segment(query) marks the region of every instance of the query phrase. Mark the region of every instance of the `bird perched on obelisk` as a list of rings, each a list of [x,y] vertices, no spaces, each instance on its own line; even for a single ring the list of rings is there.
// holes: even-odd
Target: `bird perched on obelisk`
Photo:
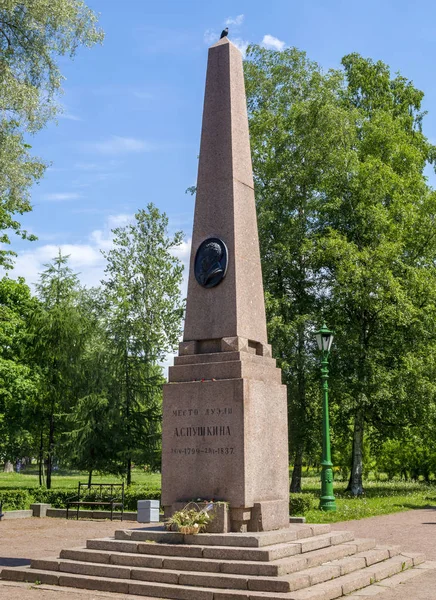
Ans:
[[[229,30],[227,26],[221,33],[220,39],[221,39],[228,36],[228,35]]]

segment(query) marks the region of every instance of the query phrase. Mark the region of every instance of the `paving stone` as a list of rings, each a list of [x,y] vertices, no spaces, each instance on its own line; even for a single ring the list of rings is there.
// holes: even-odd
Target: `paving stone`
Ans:
[[[377,583],[377,586],[384,588],[394,588],[398,585],[403,583],[408,580],[420,575],[424,572],[417,569],[409,569],[409,570],[396,574]]]
[[[304,573],[295,573],[290,576],[286,578],[288,582],[290,591],[294,591],[305,588],[310,586],[310,577],[307,571]]]
[[[214,591],[194,587],[184,588],[179,586],[163,585],[150,582],[131,582],[128,584],[129,594],[146,595],[159,598],[171,598],[177,600],[214,600]]]
[[[179,582],[179,574],[177,571],[173,571],[161,569],[131,569],[130,576],[131,579],[153,582],[167,583],[177,585]]]
[[[86,545],[87,549],[105,550],[123,552],[127,552],[131,553],[137,551],[138,544],[135,542],[127,542],[117,541],[109,539],[93,539],[87,540]]]
[[[426,561],[423,563],[420,564],[415,568],[420,569],[436,569],[436,561]]]
[[[406,557],[396,556],[372,567],[374,575],[375,581],[379,581],[387,577],[389,577],[410,567],[414,565],[412,559]]]
[[[366,559],[362,556],[350,556],[341,559],[332,563],[338,565],[340,569],[341,575],[345,575],[366,567]]]
[[[269,592],[285,593],[290,590],[290,585],[287,579],[273,578],[257,578],[248,578],[248,589],[253,590]]]
[[[55,558],[51,559],[31,559],[31,568],[34,569],[44,570],[51,571],[59,571],[59,559]]]
[[[371,538],[359,538],[354,540],[351,542],[345,542],[344,545],[352,547],[355,547],[354,553],[362,552],[373,549],[376,545],[375,540]]]
[[[327,597],[325,593],[325,589],[321,588],[318,584],[317,589],[312,588],[308,588],[294,592],[291,595],[292,600],[327,600]]]
[[[203,557],[203,547],[199,546],[175,545],[151,543],[143,543],[139,542],[137,545],[137,552],[145,554],[155,555],[170,556],[192,557],[199,558]]]
[[[250,600],[250,592],[246,590],[244,591],[236,590],[232,591],[226,590],[222,590],[218,591],[214,590],[214,597],[213,595],[214,600]]]
[[[371,565],[390,558],[389,552],[387,548],[376,548],[372,550],[363,554],[364,558],[365,558],[366,566],[371,566]]]
[[[59,571],[68,573],[72,573],[94,577],[104,577],[126,579],[130,578],[130,567],[115,566],[88,562],[84,563],[64,560],[60,560],[59,565]]]
[[[179,585],[195,586],[200,587],[206,587],[225,588],[246,590],[248,588],[247,581],[248,581],[247,577],[240,576],[236,576],[208,574],[184,573],[180,573],[179,578]]]
[[[281,575],[285,573],[285,571],[281,572],[278,565],[256,561],[251,562],[249,561],[214,561],[210,560],[206,562],[217,562],[219,565],[219,571],[223,573],[234,574],[257,576],[264,576],[271,577]]]
[[[285,545],[279,545],[280,547],[273,550],[264,550],[247,548],[247,549],[242,548],[222,547],[204,547],[202,554],[203,558],[221,559],[234,560],[265,561],[272,560],[271,555],[275,552],[280,554],[281,549],[285,550],[286,543]],[[290,551],[295,549],[295,553],[300,550],[292,544],[291,545]]]
[[[162,562],[162,567],[165,569],[179,569],[185,571],[215,572],[218,573],[221,571],[221,561],[217,560],[174,558],[164,558]],[[236,566],[241,563],[230,563],[230,566]],[[230,573],[237,573],[237,571],[232,571],[231,569]]]
[[[386,592],[388,588],[383,588],[379,584],[375,585],[372,585],[357,591],[346,597],[351,599],[356,598],[356,600],[359,598],[377,597]]]
[[[327,565],[322,565],[313,569],[308,572],[310,576],[310,585],[315,585],[319,583],[337,578],[341,576],[341,571],[340,566],[336,565],[329,564]]]
[[[61,550],[60,554],[60,558],[74,560],[75,560],[104,563],[109,563],[110,561],[111,553],[107,551],[100,551],[81,548],[77,549],[67,549]],[[134,554],[130,554],[130,556],[134,556]]]
[[[364,570],[348,574],[338,580],[342,586],[342,594],[344,595],[349,594],[359,589],[370,585],[373,581],[373,574],[369,569],[364,569]]]
[[[134,567],[155,568],[160,570],[163,566],[164,558],[160,556],[151,556],[139,554],[119,553],[110,553],[110,563],[117,565],[124,565]]]
[[[421,553],[417,553],[401,551],[401,555],[405,556],[412,559],[413,561],[413,566],[416,566],[425,562],[425,554]]]
[[[58,585],[59,577],[59,573],[50,571],[36,570],[28,568],[4,568],[1,572],[2,579],[13,581],[22,581],[35,583],[39,582],[50,585]]]
[[[69,587],[96,590],[128,594],[129,581],[112,578],[100,578],[87,576],[83,576],[76,574],[61,574],[59,576],[59,585]]]

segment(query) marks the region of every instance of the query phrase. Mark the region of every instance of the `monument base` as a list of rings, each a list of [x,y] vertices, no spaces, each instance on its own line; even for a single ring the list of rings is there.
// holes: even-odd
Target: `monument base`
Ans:
[[[253,532],[280,529],[289,525],[289,497],[286,387],[281,384],[281,374],[272,358],[247,351],[231,351],[178,356],[169,371],[169,383],[164,388],[163,413],[162,492],[162,501],[167,517],[189,501],[219,501],[228,503],[230,520],[229,529],[235,532]]]

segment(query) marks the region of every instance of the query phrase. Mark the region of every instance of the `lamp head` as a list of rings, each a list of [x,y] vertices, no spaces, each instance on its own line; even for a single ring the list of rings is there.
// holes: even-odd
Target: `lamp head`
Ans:
[[[319,350],[325,353],[329,353],[332,345],[333,339],[333,332],[329,330],[324,322],[322,326],[315,334]]]

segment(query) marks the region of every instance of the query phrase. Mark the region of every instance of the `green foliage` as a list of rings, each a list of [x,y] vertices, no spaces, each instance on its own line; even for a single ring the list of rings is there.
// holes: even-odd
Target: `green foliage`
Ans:
[[[27,359],[30,341],[29,324],[31,316],[37,305],[36,300],[31,298],[30,290],[21,277],[17,282],[4,276],[0,281],[0,460],[4,461],[8,460],[13,462],[32,451],[32,420],[39,382],[39,376]]]
[[[37,290],[40,302],[32,317],[32,324],[34,360],[38,365],[41,375],[37,425],[39,429],[41,441],[40,454],[43,453],[44,434],[46,438],[47,466],[47,487],[51,488],[51,476],[55,446],[57,440],[59,425],[63,419],[63,414],[68,411],[75,402],[81,362],[87,338],[91,329],[91,324],[80,304],[80,288],[77,277],[68,266],[68,257],[59,255],[49,264],[44,272],[40,274]]]
[[[51,504],[53,508],[62,508],[66,507],[66,501],[74,495],[71,489],[47,489],[44,487],[40,487],[38,488],[29,490],[33,498],[33,502],[38,503],[44,503]]]
[[[156,468],[160,461],[160,437],[161,399],[163,379],[158,362],[169,352],[174,350],[180,337],[183,304],[180,295],[183,266],[171,251],[183,242],[181,232],[169,237],[167,230],[168,218],[150,203],[146,210],[141,210],[136,214],[134,223],[114,230],[114,248],[104,255],[107,259],[106,278],[103,282],[103,295],[106,312],[106,346],[109,368],[112,375],[107,388],[108,397],[118,416],[116,424],[118,448],[117,453],[120,467],[126,474],[127,485],[131,484],[131,465],[133,461]]]
[[[435,400],[435,360],[436,284],[434,223],[436,216],[436,192],[429,186],[423,169],[436,160],[436,150],[423,133],[422,92],[400,74],[392,78],[388,66],[353,54],[343,57],[343,70],[324,72],[294,47],[278,53],[254,46],[249,49],[246,70],[247,91],[269,334],[288,387],[291,452],[295,452],[292,489],[298,491],[303,452],[309,462],[319,457],[318,360],[313,341],[314,326],[325,320],[336,332],[331,361],[331,415],[333,452],[350,455],[350,490],[361,495],[364,451],[378,447],[385,438],[401,437],[406,426],[426,423]],[[365,432],[372,446],[365,446]]]
[[[10,244],[8,229],[25,239],[34,240],[35,236],[28,234],[16,219],[16,214],[23,214],[31,210],[30,197],[30,186],[41,178],[46,167],[44,163],[30,154],[25,134],[37,132],[62,109],[55,101],[61,89],[62,78],[57,61],[58,57],[66,55],[72,57],[79,46],[90,46],[102,40],[102,32],[96,28],[96,15],[80,0],[3,0],[0,5],[0,226],[0,243]],[[0,252],[0,263],[8,268],[12,266],[11,258],[15,253],[2,248]]]
[[[161,487],[154,487],[131,485],[126,488],[124,497],[125,499],[125,510],[137,511],[137,500],[161,500]]]
[[[289,503],[289,511],[291,516],[303,516],[309,511],[314,508],[315,498],[313,494],[303,493],[291,493]]]
[[[32,500],[32,498],[27,490],[22,489],[18,490],[0,490],[0,503],[2,503],[2,509],[10,511],[11,510],[21,510],[28,509]]]

